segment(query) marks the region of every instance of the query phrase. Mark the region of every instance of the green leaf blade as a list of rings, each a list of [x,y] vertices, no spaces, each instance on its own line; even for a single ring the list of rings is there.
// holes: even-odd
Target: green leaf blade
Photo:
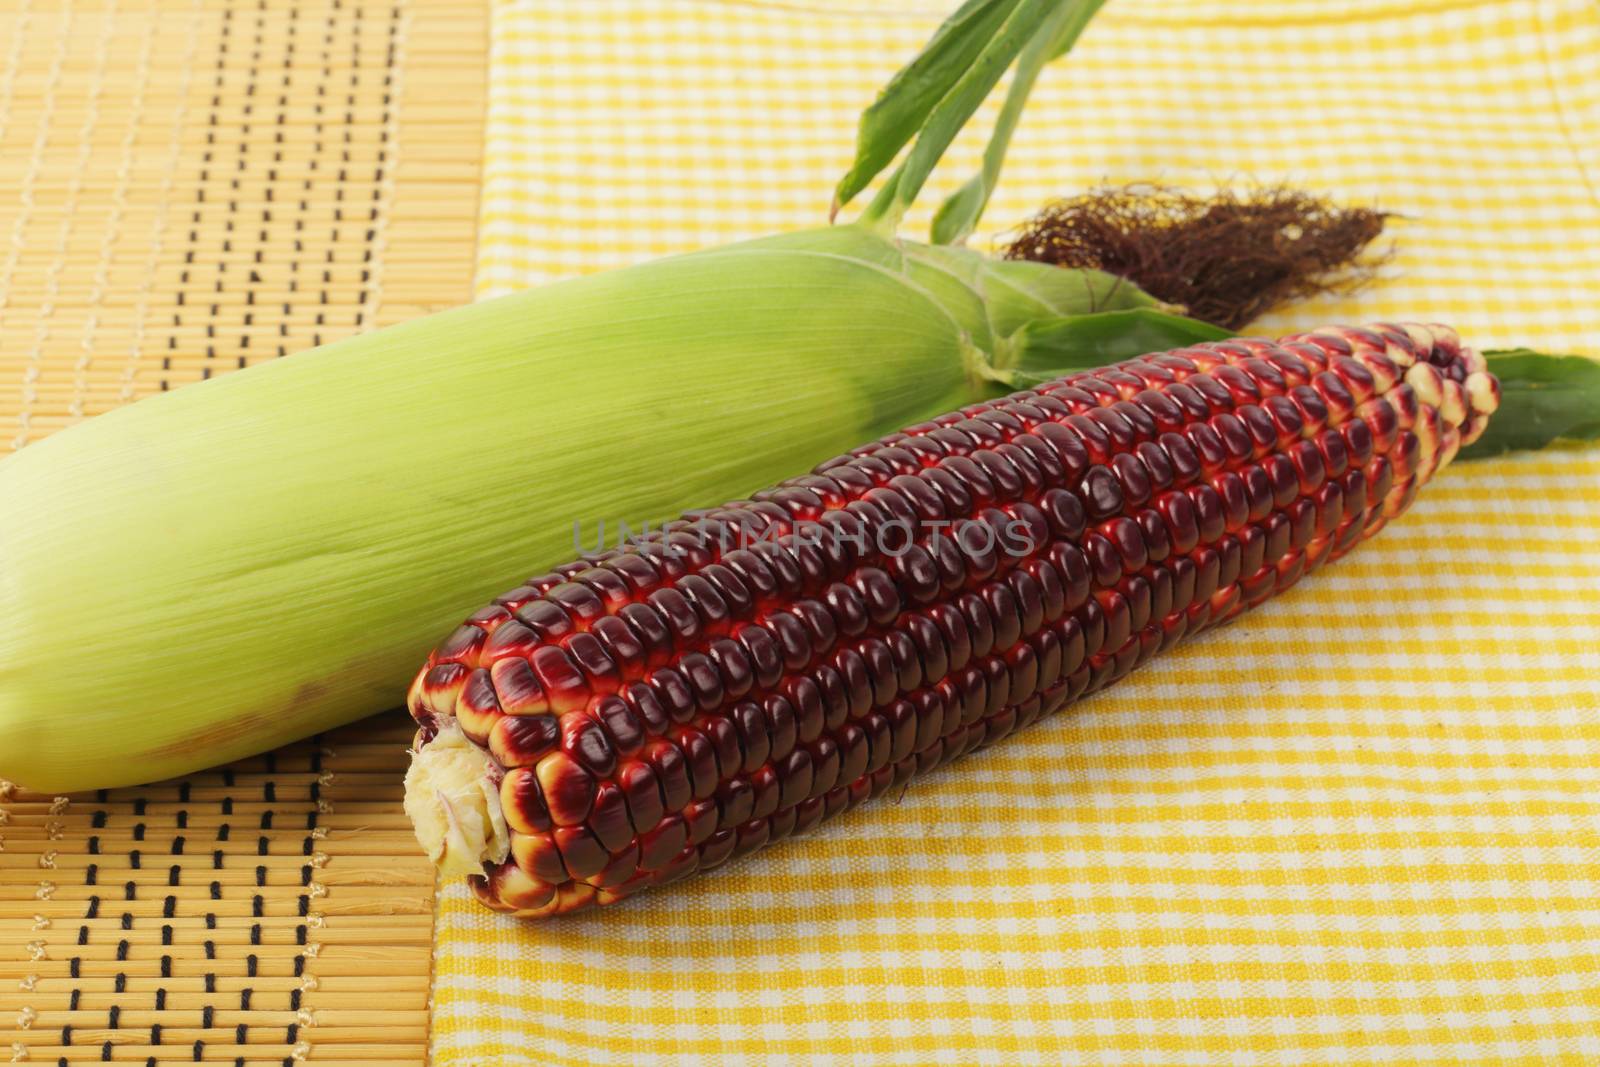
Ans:
[[[1022,0],[991,40],[931,112],[894,179],[892,195],[875,200],[867,212],[873,221],[881,219],[895,225],[915,198],[950,144],[1021,52],[1063,0]]]
[[[1064,0],[1048,17],[1038,33],[1028,42],[1017,62],[1017,68],[984,154],[980,171],[939,207],[933,220],[931,238],[935,244],[954,244],[962,242],[974,232],[998,183],[1011,140],[1033,88],[1044,66],[1070,50],[1104,0]]]
[[[981,172],[971,178],[941,204],[935,213],[931,226],[931,241],[938,245],[958,244],[973,232],[992,193],[992,188],[985,173]]]
[[[1009,359],[996,372],[997,380],[1010,388],[1026,388],[1078,371],[1097,368],[1145,354],[1231,337],[1231,332],[1200,321],[1146,307],[1063,316],[1053,319],[1037,319],[1022,326],[1012,335]]]
[[[1600,361],[1576,355],[1547,355],[1525,349],[1485,352],[1489,370],[1501,383],[1501,403],[1482,436],[1461,451],[1459,459],[1478,459],[1500,455],[1512,450],[1538,450],[1558,441],[1588,441],[1600,439]]]
[[[876,177],[917,133],[932,112],[992,40],[1022,0],[969,0],[940,25],[921,52],[893,76],[874,102],[862,114],[858,125],[856,156],[835,190],[835,209],[848,203]]]

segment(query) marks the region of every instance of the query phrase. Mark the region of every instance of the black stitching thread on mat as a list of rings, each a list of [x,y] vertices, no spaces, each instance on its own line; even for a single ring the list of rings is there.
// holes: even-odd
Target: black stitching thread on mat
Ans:
[[[235,228],[235,216],[239,215],[238,193],[241,188],[240,176],[249,170],[250,136],[255,123],[255,103],[265,39],[267,0],[258,0],[256,18],[247,76],[246,94],[235,175],[231,181],[234,197],[230,199],[228,229],[230,236]],[[240,327],[236,365],[241,368],[247,365],[246,351],[250,346],[250,332],[259,274],[253,268],[247,272],[248,280],[244,290],[247,309]],[[255,242],[257,254],[270,238],[266,223],[270,216],[270,208],[263,208],[263,218]],[[267,203],[271,201],[271,185],[269,181],[265,191]],[[287,25],[292,34],[295,20],[289,19]],[[223,280],[219,269],[218,290],[222,289]],[[226,247],[232,248],[231,236]]]
[[[322,64],[317,85],[317,97],[314,107],[314,142],[311,171],[304,184],[306,190],[310,190],[312,177],[320,168],[325,149],[327,90],[332,77],[332,54],[338,15],[338,0],[336,0],[327,18],[322,43]],[[304,251],[304,236],[307,220],[303,217],[297,221],[296,252]],[[315,325],[320,328],[325,322],[324,313],[320,309],[315,316]],[[328,290],[322,289],[318,306],[325,306],[328,302]],[[313,330],[313,344],[321,344],[321,331]],[[307,200],[301,199],[302,214],[306,214]]]
[[[268,199],[276,203],[275,190],[279,181],[278,166],[283,163],[284,128],[287,119],[289,98],[293,81],[294,61],[297,45],[295,32],[299,25],[298,8],[291,10],[290,28],[286,38],[284,57],[280,77],[274,135],[273,165],[268,171]],[[284,340],[288,335],[289,302],[283,304],[283,315],[278,324],[278,342],[276,346],[276,357],[282,357],[289,354]],[[261,265],[263,252],[258,248],[254,262]],[[260,281],[259,272],[251,271],[251,282]],[[304,210],[304,199],[300,202]]]
[[[396,4],[390,7],[383,82],[382,107],[379,130],[379,145],[373,179],[374,184],[364,245],[358,299],[358,316],[365,315],[369,301],[377,296],[371,287],[374,244],[381,213],[383,189],[391,149],[389,125],[394,104],[393,95],[394,79],[398,56],[401,15],[400,5]]]
[[[306,833],[302,843],[302,854],[309,857],[313,852],[320,805],[322,800],[320,779],[324,769],[323,758],[323,738],[319,735],[311,739],[312,752],[310,767],[312,779],[307,792],[311,805],[306,821]],[[297,979],[303,977],[306,965],[307,926],[299,923],[296,928],[296,944],[300,950],[294,956],[294,975]],[[312,868],[308,865],[302,867],[302,887],[308,890],[298,895],[298,915],[304,917],[309,914],[309,886]],[[294,988],[290,995],[289,1003],[290,1011],[298,1015],[302,1002],[302,991]],[[290,1025],[287,1030],[287,1042],[292,1048],[298,1039],[298,1025]]]
[[[171,389],[172,352],[177,352],[184,324],[183,311],[188,306],[187,289],[191,282],[199,244],[207,188],[214,163],[223,93],[225,86],[231,40],[233,12],[231,3],[224,3],[222,10],[206,135],[196,192],[196,200],[191,212],[183,269],[180,273],[166,355],[162,359],[159,387],[162,392]],[[214,347],[207,344],[207,360],[214,356]],[[216,316],[217,308],[215,304],[210,306],[212,320]],[[214,326],[208,326],[208,337],[214,336]],[[209,376],[210,367],[206,367],[202,376]]]
[[[330,304],[329,293],[336,247],[339,242],[345,220],[345,195],[352,158],[351,150],[354,143],[355,117],[357,94],[360,84],[361,41],[359,35],[353,35],[350,48],[350,71],[344,99],[344,109],[341,132],[340,164],[335,192],[335,204],[333,222],[330,232],[329,246],[324,253],[324,265],[321,275],[323,287],[319,298],[324,309]],[[353,10],[354,21],[359,25],[364,17],[364,9],[358,4]],[[352,325],[359,325],[361,318],[361,307],[364,297],[358,297],[356,313]],[[323,322],[326,310],[319,311],[318,322]],[[334,0],[335,10],[340,6],[340,0]],[[370,231],[366,246],[370,247]]]

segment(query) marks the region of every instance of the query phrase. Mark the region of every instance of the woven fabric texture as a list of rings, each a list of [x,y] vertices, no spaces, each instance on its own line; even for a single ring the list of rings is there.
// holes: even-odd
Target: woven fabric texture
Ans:
[[[605,912],[526,926],[482,911],[459,885],[444,891],[436,928],[433,1047],[436,1063],[1508,1063],[1600,1061],[1600,554],[1600,450],[1569,450],[1451,468],[1376,542],[1246,618],[1164,657],[1102,695],[800,839]],[[1354,296],[1317,300],[1258,324],[1259,332],[1395,316],[1450,321],[1480,347],[1517,344],[1600,355],[1600,10],[1587,0],[1286,0],[1116,1],[1040,85],[986,226],[986,241],[1046,200],[1104,180],[1155,180],[1202,187],[1235,175],[1287,181],[1395,211],[1398,251],[1378,284]],[[478,289],[485,295],[670,252],[818,222],[850,151],[856,113],[942,16],[939,2],[876,3],[507,0],[497,5]],[[923,233],[929,205],[972,170],[982,137],[965,137],[909,227]]]

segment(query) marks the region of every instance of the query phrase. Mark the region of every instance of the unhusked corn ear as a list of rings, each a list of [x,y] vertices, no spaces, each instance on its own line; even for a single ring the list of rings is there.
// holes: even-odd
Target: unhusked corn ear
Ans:
[[[532,918],[614,901],[797,833],[1110,684],[1167,646],[1255,606],[1378,530],[1407,507],[1422,484],[1481,432],[1499,397],[1482,359],[1445,326],[1383,325],[1193,346],[1071,376],[905,429],[743,501],[687,517],[637,541],[538,576],[471,617],[428,660],[408,695],[418,729],[407,806],[448,808],[418,836],[444,868],[465,872],[486,905]],[[508,829],[463,846],[460,826],[495,827]],[[476,765],[460,759],[463,743],[481,753]]]

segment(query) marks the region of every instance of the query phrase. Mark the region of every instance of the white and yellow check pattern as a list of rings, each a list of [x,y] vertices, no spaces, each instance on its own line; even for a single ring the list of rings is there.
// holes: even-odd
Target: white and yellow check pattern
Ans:
[[[444,892],[437,927],[432,1050],[437,1064],[1498,1063],[1600,1063],[1600,449],[1453,467],[1378,541],[1258,612],[1165,657],[1100,697],[808,836],[610,911],[528,926],[482,912],[459,886]],[[1398,212],[1399,253],[1376,288],[1277,314],[1262,330],[1389,316],[1441,318],[1484,346],[1521,344],[1600,355],[1600,10],[1589,0],[1207,0],[1115,0],[1039,88],[988,223],[996,233],[1048,198],[1106,179],[1204,184],[1237,174],[1292,182]],[[832,183],[847,163],[856,113],[944,14],[939,0],[875,4],[689,0],[506,0],[495,11],[491,128],[478,276],[483,294],[822,220]],[[966,138],[918,217],[972,167],[982,138]]]

